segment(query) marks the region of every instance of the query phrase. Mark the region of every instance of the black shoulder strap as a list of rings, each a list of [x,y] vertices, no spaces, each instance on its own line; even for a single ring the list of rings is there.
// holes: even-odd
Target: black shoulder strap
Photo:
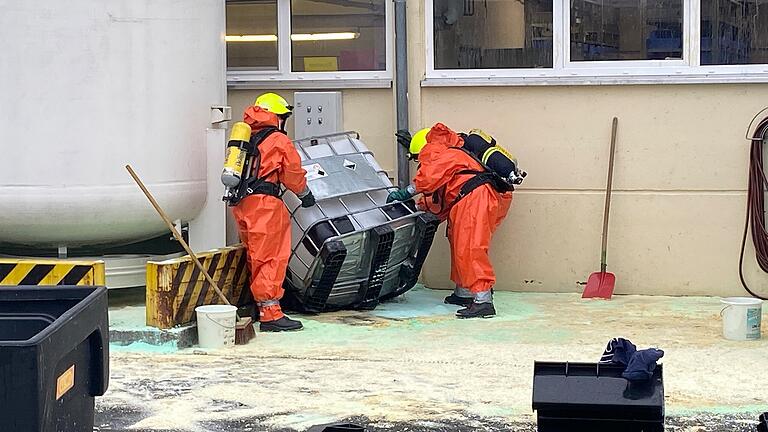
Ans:
[[[491,171],[476,155],[465,148],[463,147],[448,147],[451,149],[455,149],[461,151],[469,156],[474,160],[486,171]]]
[[[246,150],[249,156],[246,162],[244,170],[245,177],[240,183],[234,197],[230,200],[229,205],[235,205],[242,199],[267,184],[266,179],[278,169],[273,170],[261,177],[255,175],[251,176],[250,173],[254,171],[258,172],[260,168],[261,154],[258,150],[258,146],[268,137],[274,133],[279,132],[285,134],[284,131],[275,127],[267,127],[252,135]],[[274,184],[274,187],[279,191],[279,184]],[[268,194],[278,196],[273,193]]]
[[[458,198],[454,203],[465,196],[470,192],[483,184],[490,184],[494,189],[500,193],[505,193],[510,191],[514,191],[514,187],[508,183],[500,176],[496,172],[492,170],[485,164],[473,153],[462,147],[449,147],[462,151],[474,159],[484,170],[482,171],[468,169],[459,171],[458,174],[474,174],[475,177],[466,182],[462,187]]]
[[[271,126],[260,130],[251,136],[248,152],[252,154],[256,154],[259,146],[264,140],[274,133],[278,132],[285,133],[276,127]]]

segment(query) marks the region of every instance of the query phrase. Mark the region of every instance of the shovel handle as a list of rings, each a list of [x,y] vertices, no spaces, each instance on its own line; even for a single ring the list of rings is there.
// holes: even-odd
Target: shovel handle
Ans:
[[[605,273],[607,266],[606,262],[607,252],[607,244],[608,228],[613,176],[614,160],[618,122],[618,118],[614,116],[612,123],[611,141],[608,172],[605,201],[602,234],[601,259],[601,272]]]
[[[125,167],[134,180],[148,199],[154,208],[166,224],[178,242],[179,242],[210,285],[224,304],[231,305],[218,286],[198,259],[182,236],[175,227],[169,218],[129,164]]]

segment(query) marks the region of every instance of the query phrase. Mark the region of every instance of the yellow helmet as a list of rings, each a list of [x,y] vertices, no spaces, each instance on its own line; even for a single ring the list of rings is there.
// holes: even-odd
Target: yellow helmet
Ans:
[[[261,95],[255,100],[254,105],[259,107],[265,110],[281,116],[292,112],[293,107],[282,97],[274,93],[266,93]]]
[[[431,128],[424,128],[415,133],[412,137],[410,142],[409,149],[409,153],[414,156],[418,155],[423,148],[427,142],[426,136],[430,132]]]

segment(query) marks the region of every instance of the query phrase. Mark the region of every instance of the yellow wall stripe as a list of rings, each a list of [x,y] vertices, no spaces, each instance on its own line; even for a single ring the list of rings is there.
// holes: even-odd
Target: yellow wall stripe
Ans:
[[[51,285],[57,285],[74,269],[75,265],[73,264],[61,264],[54,267],[50,272],[46,280],[50,282]],[[75,284],[80,281],[78,280]]]
[[[50,259],[0,259],[0,285],[12,286],[17,285],[105,285],[105,269],[103,261],[58,260]]]

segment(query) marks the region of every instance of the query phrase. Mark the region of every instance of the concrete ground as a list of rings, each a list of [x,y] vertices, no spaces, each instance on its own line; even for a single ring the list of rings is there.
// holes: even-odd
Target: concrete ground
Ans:
[[[535,431],[535,416],[531,409],[533,360],[597,362],[608,339],[625,336],[640,347],[658,347],[666,351],[663,359],[668,431],[754,431],[758,414],[768,410],[768,339],[748,342],[731,342],[722,339],[719,299],[621,296],[610,301],[582,300],[577,294],[538,294],[500,293],[496,295],[497,318],[482,320],[458,320],[453,317],[456,308],[441,303],[445,292],[420,288],[371,312],[343,312],[303,317],[305,331],[286,334],[259,334],[250,344],[216,352],[141,344],[112,346],[110,391],[97,401],[97,431],[172,431],[176,432],[271,431],[302,431],[313,425],[346,419],[367,425],[370,431],[495,431],[500,430]]]

